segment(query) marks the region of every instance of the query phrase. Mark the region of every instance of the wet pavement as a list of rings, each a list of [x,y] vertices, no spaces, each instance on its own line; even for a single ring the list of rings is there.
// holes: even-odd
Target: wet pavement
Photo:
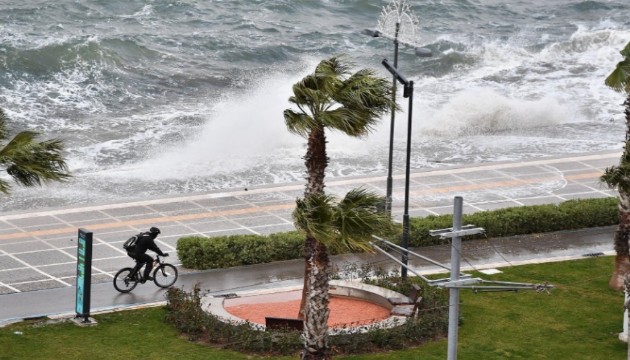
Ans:
[[[168,260],[179,265],[175,250],[177,239],[189,235],[264,234],[292,230],[291,212],[296,198],[303,193],[303,183],[235,190],[138,202],[4,214],[0,218],[0,324],[13,319],[73,312],[75,291],[77,230],[81,227],[94,233],[92,281],[92,311],[163,301],[165,292],[150,284],[139,286],[130,294],[118,294],[111,284],[115,271],[132,263],[123,250],[122,243],[130,236],[153,226],[161,227],[162,233],[157,244],[172,255]],[[465,213],[508,207],[560,202],[571,199],[615,196],[614,192],[605,188],[598,180],[605,168],[618,162],[619,152],[604,152],[567,157],[546,158],[516,163],[509,162],[419,171],[411,173],[409,212],[411,216],[452,213],[453,196],[463,196]],[[494,239],[464,242],[462,266],[476,269],[516,265],[529,262],[556,261],[597,253],[612,253],[612,227],[507,239]],[[303,262],[297,260],[279,263],[197,272],[180,268],[181,274],[178,284],[186,286],[197,283],[204,288],[215,293],[299,283],[303,272]],[[357,186],[385,194],[385,177],[331,178],[327,183],[327,191],[338,196]],[[404,195],[404,174],[394,174],[393,215],[400,221]],[[334,258],[340,266],[349,262],[366,262],[396,267],[391,261],[377,255],[345,255]],[[449,262],[450,248],[443,246],[419,249],[420,253],[445,264]],[[439,267],[411,259],[410,264],[422,272],[435,272]]]

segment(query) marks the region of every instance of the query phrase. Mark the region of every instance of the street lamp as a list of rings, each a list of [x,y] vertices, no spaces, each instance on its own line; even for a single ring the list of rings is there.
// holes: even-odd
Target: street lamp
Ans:
[[[362,31],[362,34],[374,37],[381,37],[394,41],[394,59],[393,68],[397,70],[398,64],[398,55],[399,43],[413,47],[416,56],[421,57],[432,57],[431,49],[415,47],[408,39],[413,39],[414,33],[414,29],[417,23],[417,20],[404,0],[398,1],[392,0],[389,6],[383,9],[378,26],[384,31],[366,29]],[[396,79],[394,76],[392,88],[392,101],[393,105],[391,111],[389,152],[388,157],[388,168],[386,190],[386,198],[385,209],[391,216],[392,194],[392,188],[393,184],[392,173],[393,152],[395,121],[396,85]],[[395,22],[393,36],[386,33],[392,22]],[[400,41],[401,23],[405,26],[404,40]]]
[[[404,204],[403,223],[402,246],[404,249],[402,256],[401,278],[406,278],[407,274],[409,239],[409,195],[410,173],[410,159],[411,145],[412,123],[412,112],[414,85],[413,81],[408,81],[387,59],[383,59],[382,64],[393,76],[395,81],[400,82],[404,87],[403,98],[409,98],[408,109],[407,147],[406,152],[406,167]]]

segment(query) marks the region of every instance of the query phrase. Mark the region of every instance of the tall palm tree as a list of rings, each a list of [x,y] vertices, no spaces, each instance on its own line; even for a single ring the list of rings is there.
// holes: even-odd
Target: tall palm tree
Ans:
[[[307,139],[307,148],[305,157],[306,175],[305,197],[312,193],[323,194],[325,173],[328,162],[325,129],[342,132],[350,136],[359,137],[367,135],[384,114],[391,110],[395,104],[391,99],[391,86],[389,80],[375,76],[373,71],[365,69],[350,74],[351,64],[342,56],[336,56],[319,63],[313,73],[306,76],[292,87],[293,94],[288,101],[296,106],[298,110],[288,109],[284,111],[285,122],[289,131]],[[299,316],[303,317],[308,291],[308,279],[310,259],[318,245],[315,238],[307,236],[304,244],[305,268],[304,287]]]
[[[313,254],[309,260],[311,270],[308,279],[309,293],[304,315],[304,350],[302,359],[332,359],[328,345],[327,324],[329,314],[329,299],[328,288],[329,284],[330,262],[327,249],[362,251],[373,251],[369,243],[372,234],[381,232],[390,228],[392,223],[389,215],[381,206],[385,197],[380,197],[363,189],[353,189],[342,200],[335,204],[335,198],[319,193],[311,193],[303,199],[297,199],[293,216],[296,227],[305,233],[308,238],[314,238],[316,246]]]
[[[609,75],[605,80],[605,84],[613,89],[626,95],[626,99],[623,103],[626,123],[626,141],[619,165],[607,168],[600,179],[607,184],[610,188],[617,189],[619,194],[619,224],[614,236],[614,247],[616,251],[616,262],[615,271],[610,281],[609,285],[615,289],[622,290],[624,285],[624,277],[630,270],[630,250],[629,246],[630,234],[630,41],[621,52],[623,59]]]
[[[63,142],[59,140],[36,141],[38,133],[31,131],[22,131],[9,140],[6,125],[8,118],[4,111],[0,108],[0,164],[11,178],[20,185],[29,187],[52,181],[64,181],[70,176],[67,170],[67,166],[62,155],[63,147]],[[0,193],[9,194],[11,186],[7,180],[0,179]]]

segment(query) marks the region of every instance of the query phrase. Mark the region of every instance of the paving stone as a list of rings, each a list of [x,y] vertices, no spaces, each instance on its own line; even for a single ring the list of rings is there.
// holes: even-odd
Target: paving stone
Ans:
[[[41,265],[64,263],[75,260],[74,258],[63,252],[56,250],[45,250],[41,251],[26,253],[20,253],[13,255],[17,258],[25,262],[34,266]]]
[[[392,309],[390,314],[393,316],[412,316],[413,312],[414,305],[397,305]]]

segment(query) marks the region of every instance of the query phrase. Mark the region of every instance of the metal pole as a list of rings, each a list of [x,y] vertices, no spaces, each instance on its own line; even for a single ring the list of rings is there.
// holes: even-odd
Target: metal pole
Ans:
[[[447,360],[457,360],[458,329],[459,317],[459,289],[455,287],[449,289],[449,316],[448,339],[448,345]],[[451,282],[459,280],[460,266],[460,257],[462,244],[461,237],[457,236],[452,238],[451,257],[451,275],[450,280]],[[454,199],[453,231],[457,231],[461,230],[462,224],[463,202],[463,198],[457,195]]]
[[[628,298],[630,290],[630,278],[627,272],[624,281],[625,291],[624,316],[624,320],[626,320],[623,327],[624,331],[619,337],[623,342],[621,335],[625,335],[625,340],[627,343],[627,359],[630,359],[630,338],[628,330],[629,324],[628,316],[628,312],[630,305]]]
[[[413,97],[414,85],[413,81],[409,81],[408,85],[405,85],[405,94],[409,96],[408,115],[407,144],[406,157],[405,195],[404,200],[403,229],[402,245],[405,250],[403,251],[402,258],[403,265],[401,271],[401,277],[406,279],[407,275],[408,255],[410,229],[409,228],[409,194],[410,172],[410,156],[411,150],[412,128],[412,115]]]
[[[393,181],[392,177],[393,165],[393,153],[395,121],[396,101],[397,80],[395,75],[393,75],[392,96],[392,103],[390,127],[390,138],[388,160],[388,169],[386,189],[386,201],[385,208],[388,214],[391,216],[392,204],[392,193]],[[395,28],[394,47],[394,68],[397,68],[399,47],[398,36],[400,27],[400,23],[398,21]]]

